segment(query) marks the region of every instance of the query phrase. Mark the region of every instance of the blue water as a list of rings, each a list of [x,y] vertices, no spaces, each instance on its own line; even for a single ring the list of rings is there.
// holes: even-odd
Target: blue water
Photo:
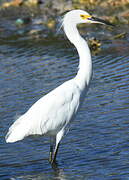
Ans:
[[[6,144],[4,138],[10,125],[22,114],[27,111],[29,107],[41,97],[65,81],[75,76],[77,71],[78,63],[78,56],[75,49],[67,42],[59,41],[43,42],[45,41],[25,40],[27,41],[9,42],[5,41],[0,44],[0,130],[0,179],[30,180],[31,179],[41,180],[54,179],[59,179],[63,180],[68,179],[103,180],[107,179],[118,180],[120,179],[129,180],[129,94],[129,55],[128,48],[129,44],[128,40],[116,40],[109,42],[103,41],[101,52],[97,55],[92,57],[93,61],[93,76],[90,87],[83,105],[62,141],[57,159],[58,159],[58,167],[52,168],[48,161],[49,149],[49,139],[41,136],[29,137],[22,141],[11,144]]]

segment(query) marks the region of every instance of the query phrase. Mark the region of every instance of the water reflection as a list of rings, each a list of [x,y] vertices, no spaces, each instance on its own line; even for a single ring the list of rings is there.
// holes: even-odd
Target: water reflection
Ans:
[[[52,167],[54,171],[54,177],[57,179],[62,180],[66,180],[67,179],[64,173],[64,170],[61,168],[59,166],[57,162],[56,161],[53,165],[52,163]]]

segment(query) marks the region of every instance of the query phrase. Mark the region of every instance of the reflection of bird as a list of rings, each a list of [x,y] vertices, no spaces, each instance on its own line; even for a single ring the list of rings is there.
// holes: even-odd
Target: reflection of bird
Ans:
[[[18,141],[23,139],[24,137],[37,134],[50,136],[50,142],[51,140],[50,149],[50,162],[52,163],[55,161],[60,142],[64,134],[65,129],[67,125],[75,116],[84,98],[84,96],[88,87],[92,72],[92,65],[90,51],[86,42],[80,35],[76,27],[77,24],[82,23],[92,23],[111,24],[104,21],[94,17],[90,16],[87,12],[80,10],[72,10],[65,15],[63,21],[63,25],[66,35],[70,41],[74,44],[78,51],[80,60],[79,65],[79,70],[76,76],[72,79],[64,83],[40,99],[24,114],[10,127],[8,132],[6,136],[6,143],[11,142],[10,143]],[[55,147],[53,150],[53,146],[55,141]]]

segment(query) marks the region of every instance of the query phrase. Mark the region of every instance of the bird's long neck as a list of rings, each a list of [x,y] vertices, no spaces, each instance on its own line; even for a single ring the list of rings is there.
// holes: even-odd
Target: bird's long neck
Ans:
[[[79,56],[80,61],[79,62],[79,69],[77,74],[75,78],[74,78],[75,80],[78,84],[80,88],[80,89],[84,90],[87,86],[89,83],[91,76],[92,68],[92,64],[90,51],[86,41],[81,37],[77,29],[77,27],[70,24],[65,23],[64,26],[64,30],[66,34],[66,35],[71,42],[72,43],[74,44],[77,49]]]

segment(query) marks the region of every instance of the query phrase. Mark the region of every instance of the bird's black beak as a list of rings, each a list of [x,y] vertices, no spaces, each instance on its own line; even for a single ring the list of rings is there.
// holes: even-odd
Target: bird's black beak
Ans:
[[[93,23],[98,23],[107,25],[114,26],[114,25],[107,21],[96,17],[91,16],[93,17],[87,18],[91,21],[93,21]]]

